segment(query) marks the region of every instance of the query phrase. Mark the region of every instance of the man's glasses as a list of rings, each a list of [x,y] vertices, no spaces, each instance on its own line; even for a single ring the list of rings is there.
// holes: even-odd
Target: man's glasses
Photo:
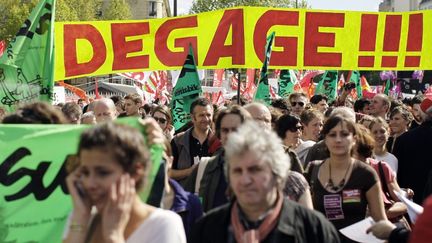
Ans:
[[[287,129],[291,132],[296,132],[300,130],[301,132],[303,130],[303,126],[297,126],[295,127],[289,128]]]
[[[293,107],[297,105],[301,106],[299,107],[304,107],[305,103],[303,102],[291,102],[291,106]]]
[[[164,118],[153,117],[153,119],[162,124],[164,124],[168,121]]]

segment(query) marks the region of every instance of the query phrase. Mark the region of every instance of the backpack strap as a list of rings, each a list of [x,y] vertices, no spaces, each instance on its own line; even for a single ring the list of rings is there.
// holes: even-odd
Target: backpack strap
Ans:
[[[201,181],[208,163],[212,157],[202,157],[200,162],[198,164],[197,177],[196,175],[195,187],[194,191],[195,195],[197,195],[199,194],[200,184],[201,186]]]
[[[383,191],[385,195],[388,199],[390,199],[392,198],[390,193],[388,187],[386,180],[385,174],[383,168],[382,161],[379,161],[378,164],[379,171],[379,175]]]

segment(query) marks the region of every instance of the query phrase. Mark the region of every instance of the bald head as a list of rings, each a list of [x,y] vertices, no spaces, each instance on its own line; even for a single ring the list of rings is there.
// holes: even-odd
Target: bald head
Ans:
[[[118,114],[117,113],[116,107],[114,103],[111,99],[105,98],[96,101],[95,100],[93,109],[96,119],[97,123],[112,121],[116,119]]]
[[[271,129],[271,114],[269,109],[263,104],[254,102],[246,105],[244,107],[250,114],[254,120],[258,122],[268,128]]]

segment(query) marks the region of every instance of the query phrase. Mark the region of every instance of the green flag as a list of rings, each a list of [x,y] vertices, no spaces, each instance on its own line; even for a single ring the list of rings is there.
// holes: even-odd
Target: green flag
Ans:
[[[189,51],[182,69],[177,82],[173,90],[173,97],[171,103],[171,109],[173,120],[173,125],[176,131],[177,130],[186,124],[190,119],[189,112],[190,114],[190,106],[193,101],[198,98],[202,91],[200,82],[197,70],[195,63],[193,49],[191,45],[189,47]]]
[[[12,39],[0,60],[0,106],[4,107],[12,112],[19,103],[37,100],[52,101],[54,66],[54,58],[53,37],[55,5],[55,0],[42,0],[35,8],[18,32],[16,36]]]
[[[265,48],[265,57],[262,68],[261,69],[260,78],[257,90],[255,96],[254,100],[261,100],[265,102],[265,103],[269,105],[271,101],[270,98],[270,89],[268,79],[268,67],[270,60],[273,40],[275,36],[275,32],[271,32],[273,33],[271,35],[267,37],[267,40]]]
[[[385,84],[384,93],[385,95],[389,95],[390,88],[391,84],[391,80],[389,79],[387,79]]]
[[[360,72],[358,71],[351,71],[351,73],[349,81],[350,82],[356,83],[355,84],[357,94],[357,98],[359,99],[363,97],[363,92],[361,84],[361,79]]]
[[[294,71],[292,70],[281,70],[278,82],[279,86],[279,88],[278,95],[281,97],[287,97],[292,93],[294,92],[294,87],[297,82],[298,82],[297,77]]]
[[[337,71],[325,71],[316,89],[315,94],[323,94],[327,96],[330,102],[336,99],[337,93],[338,73]]]
[[[0,128],[0,236],[0,242],[61,242],[64,226],[68,215],[72,209],[71,199],[67,191],[65,182],[66,172],[64,163],[68,158],[77,153],[79,138],[82,131],[90,126],[84,125],[79,126],[75,125],[16,125],[2,124]],[[147,178],[148,182],[140,195],[143,200],[147,200],[150,189],[154,181],[161,164],[163,146],[155,145],[150,148],[152,165]],[[142,132],[145,130],[137,118],[123,118],[116,121],[136,128]]]

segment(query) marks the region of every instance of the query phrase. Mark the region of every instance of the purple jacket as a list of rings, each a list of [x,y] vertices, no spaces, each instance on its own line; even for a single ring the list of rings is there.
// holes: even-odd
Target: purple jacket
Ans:
[[[172,187],[175,195],[174,197],[173,204],[170,210],[180,215],[182,219],[185,231],[187,237],[188,239],[193,224],[202,217],[203,213],[202,207],[200,202],[197,196],[191,193],[184,190],[179,183],[172,179],[169,179],[170,186]]]

